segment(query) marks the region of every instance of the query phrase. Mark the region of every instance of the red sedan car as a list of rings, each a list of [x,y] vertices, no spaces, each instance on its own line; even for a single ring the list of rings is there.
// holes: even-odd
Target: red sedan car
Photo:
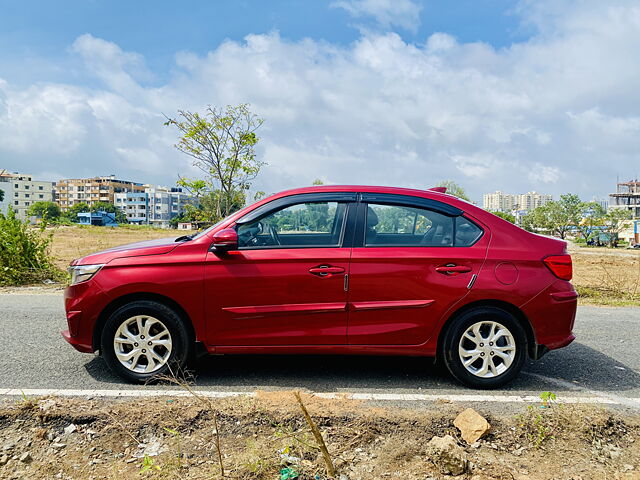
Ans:
[[[467,386],[492,389],[514,379],[528,356],[536,360],[549,350],[570,344],[578,297],[571,284],[572,262],[562,241],[529,233],[494,215],[436,189],[427,191],[384,187],[348,186],[320,186],[286,191],[256,202],[197,235],[131,244],[87,256],[70,263],[71,284],[64,293],[68,325],[63,337],[80,352],[100,352],[110,367],[127,380],[142,381],[184,365],[198,346],[213,354],[348,354],[432,356],[443,362],[454,377]]]

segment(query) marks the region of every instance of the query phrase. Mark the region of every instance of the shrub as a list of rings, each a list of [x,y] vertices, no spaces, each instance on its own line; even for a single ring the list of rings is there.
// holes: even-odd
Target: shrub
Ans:
[[[6,214],[0,214],[0,285],[16,285],[40,282],[47,280],[60,280],[64,279],[64,273],[55,266],[49,254],[49,247],[53,234],[46,234],[44,222],[39,228],[30,227],[28,223],[17,218],[13,209],[9,208]]]

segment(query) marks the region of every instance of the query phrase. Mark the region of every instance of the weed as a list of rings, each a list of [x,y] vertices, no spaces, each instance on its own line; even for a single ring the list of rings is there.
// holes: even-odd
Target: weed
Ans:
[[[176,445],[177,453],[176,455],[178,463],[178,468],[181,469],[182,467],[182,459],[183,455],[182,450],[182,437],[180,433],[176,430],[167,427],[163,427],[164,430],[172,435],[176,441]]]
[[[41,282],[45,280],[62,280],[66,275],[55,266],[49,252],[52,234],[45,232],[46,224],[44,223],[38,228],[31,227],[28,223],[17,218],[14,209],[10,208],[6,214],[0,214],[0,285],[17,285]]]
[[[140,470],[140,474],[142,474],[149,471],[161,471],[161,467],[155,464],[153,458],[145,454],[143,459],[143,463],[142,466]]]
[[[540,395],[544,407],[549,407],[551,402],[555,402],[557,397],[554,393],[550,392],[546,391],[548,392],[542,392]]]
[[[18,401],[18,405],[21,411],[32,411],[38,407],[39,400],[30,398],[23,392],[21,391],[22,398]]]

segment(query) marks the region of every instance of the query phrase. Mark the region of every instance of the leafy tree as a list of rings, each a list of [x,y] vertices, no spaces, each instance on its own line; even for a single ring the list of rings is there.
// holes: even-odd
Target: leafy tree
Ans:
[[[316,178],[313,182],[312,185],[315,186],[319,186],[324,185],[324,183],[320,178]]]
[[[578,195],[574,194],[565,194],[560,196],[558,203],[560,207],[559,214],[557,220],[559,224],[565,223],[569,227],[577,225],[581,219],[584,202],[581,201]]]
[[[90,208],[88,204],[84,202],[79,202],[70,207],[64,214],[70,222],[74,223],[78,223],[78,214],[84,212],[89,212]]]
[[[551,201],[546,204],[536,208],[523,217],[522,226],[527,230],[539,232],[545,232],[558,237],[565,239],[568,233],[580,223],[583,203],[577,195],[573,194],[565,194],[561,196],[559,201]]]
[[[581,236],[584,240],[588,240],[592,235],[596,228],[602,226],[607,213],[605,209],[597,202],[583,202],[580,207],[580,214],[581,218],[577,224],[577,228],[580,232]]]
[[[255,147],[259,140],[256,131],[265,121],[249,111],[249,104],[241,104],[237,106],[228,106],[224,109],[209,106],[203,114],[183,110],[179,110],[179,119],[168,118],[165,124],[175,126],[181,135],[175,148],[194,159],[193,164],[204,172],[206,178],[193,180],[181,178],[179,183],[190,191],[200,193],[203,205],[202,212],[208,221],[215,221],[226,216],[244,205],[246,192],[264,164],[255,154]],[[211,195],[205,201],[206,193]]]
[[[611,208],[604,217],[603,226],[602,230],[607,236],[610,248],[617,246],[618,238],[619,233],[626,227],[630,218],[630,212],[625,209]]]
[[[470,200],[465,191],[463,187],[451,180],[442,180],[435,185],[438,187],[446,187],[447,191],[446,193],[464,200],[470,202]]]
[[[266,192],[259,190],[261,191],[256,191],[253,196],[253,201],[256,202],[266,197],[267,195],[267,193]]]
[[[27,214],[30,216],[36,216],[36,217],[54,221],[60,218],[61,214],[60,207],[56,203],[48,201],[39,201],[32,204],[29,208]]]
[[[4,190],[0,189],[0,201],[1,203],[4,199],[4,194],[5,196]]]
[[[492,211],[493,214],[511,223],[515,224],[516,219],[514,215],[511,214],[506,212],[496,211]]]

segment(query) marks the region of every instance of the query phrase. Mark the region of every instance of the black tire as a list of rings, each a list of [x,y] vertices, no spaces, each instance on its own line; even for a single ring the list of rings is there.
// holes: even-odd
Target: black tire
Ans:
[[[519,321],[507,311],[494,307],[479,307],[463,313],[455,318],[447,327],[442,345],[441,356],[447,368],[453,377],[466,386],[478,389],[493,389],[501,387],[514,379],[518,374],[524,364],[527,354],[527,335]],[[469,369],[476,369],[480,374],[484,361],[493,363],[494,372],[492,377],[486,378],[473,373],[464,366],[459,352],[459,348],[462,337],[469,328],[481,322],[494,322],[506,328],[511,335],[515,349],[512,360],[509,366],[501,358],[490,352],[485,353],[470,365]],[[499,339],[503,348],[508,344],[506,336]],[[481,332],[482,337],[490,326],[484,323]],[[489,346],[482,340],[484,349],[490,350]],[[463,344],[463,348],[468,348],[466,339]]]
[[[161,376],[166,375],[178,374],[185,365],[191,353],[192,343],[190,336],[183,320],[175,311],[163,304],[147,300],[139,300],[127,304],[119,308],[110,315],[106,322],[101,335],[101,354],[112,371],[124,379],[130,382],[144,383]],[[166,357],[165,363],[149,373],[134,371],[126,367],[117,357],[114,340],[119,328],[126,322],[137,316],[150,317],[158,321],[152,328],[158,329],[164,326],[170,337],[164,336],[165,341],[168,337],[172,346],[169,352],[164,346],[153,346],[155,352]],[[140,362],[148,362],[149,357],[145,356]]]

